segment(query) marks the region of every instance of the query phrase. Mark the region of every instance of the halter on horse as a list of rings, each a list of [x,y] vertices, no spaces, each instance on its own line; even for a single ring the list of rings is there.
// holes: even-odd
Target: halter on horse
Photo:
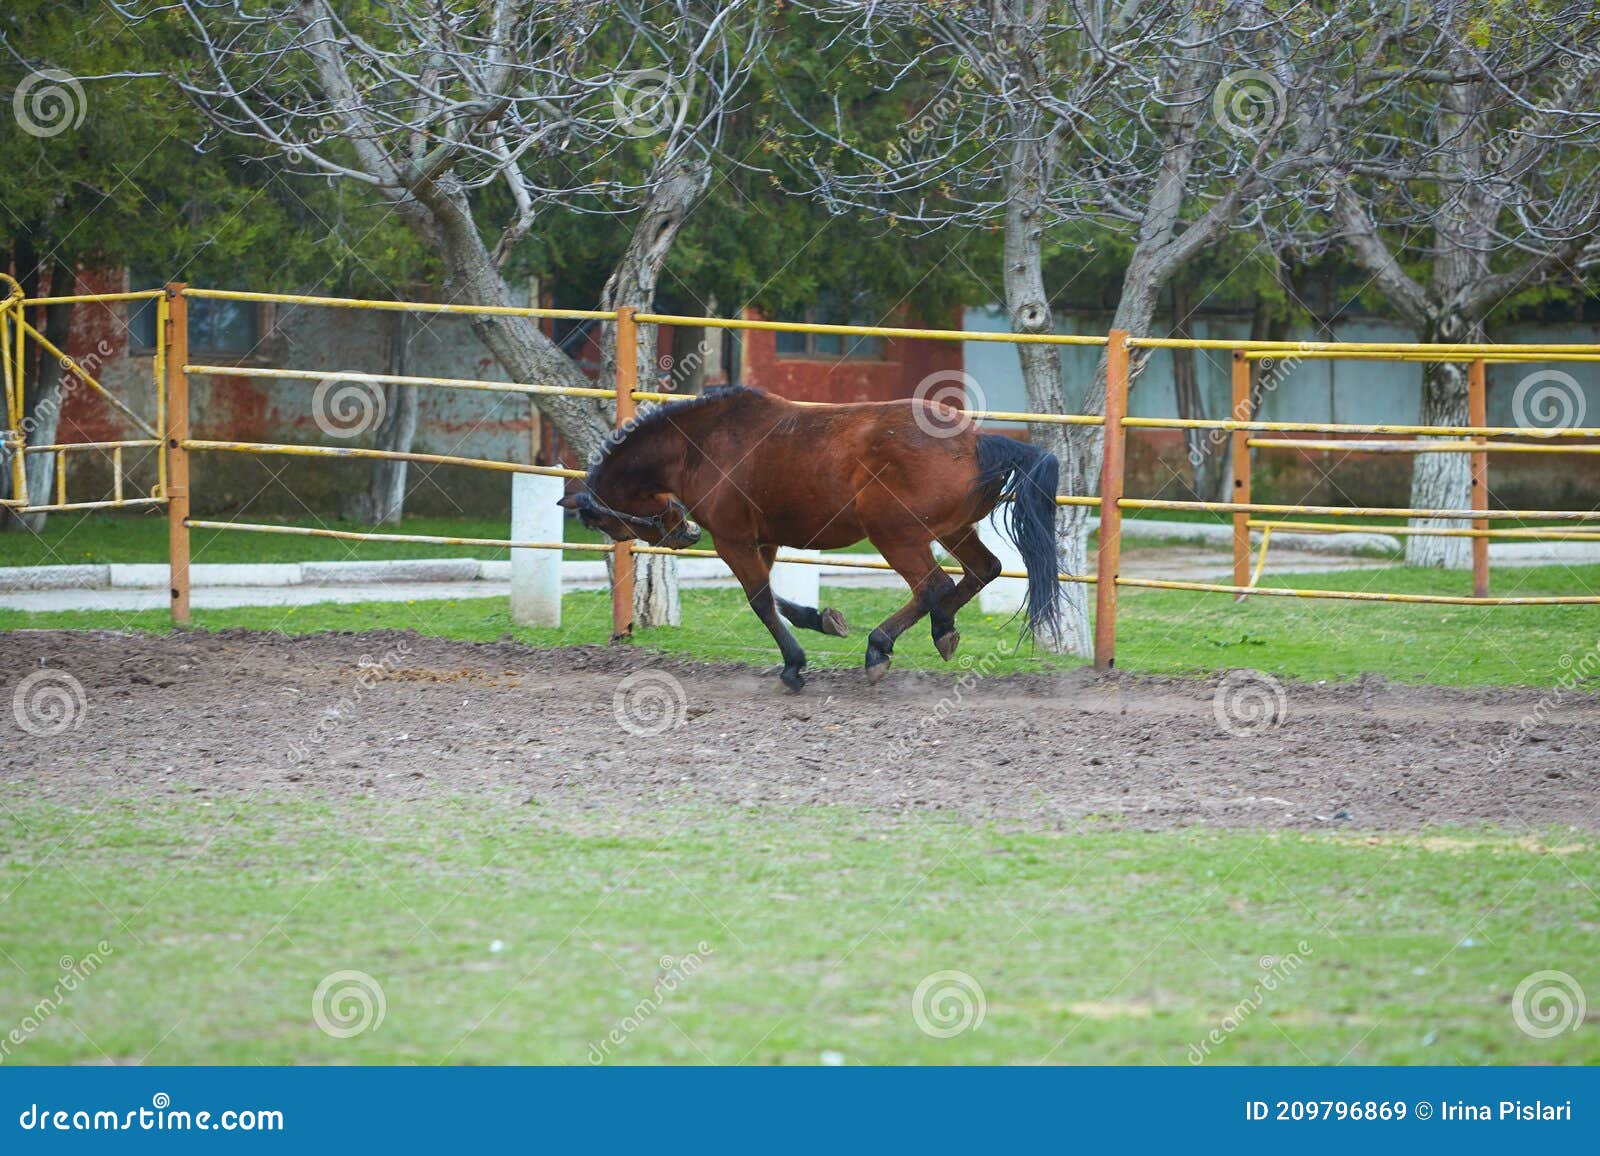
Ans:
[[[876,683],[888,669],[895,639],[924,615],[930,615],[936,649],[948,661],[960,643],[954,615],[1002,570],[1000,562],[980,541],[976,525],[1004,499],[1010,499],[1008,526],[1028,572],[1027,623],[1035,634],[1054,634],[1060,626],[1054,535],[1058,460],[1041,449],[1003,436],[978,433],[959,411],[934,403],[913,401],[803,406],[755,390],[733,387],[659,408],[646,415],[594,465],[581,488],[561,501],[588,526],[612,537],[680,549],[696,542],[704,525],[783,655],[782,683],[796,692],[803,687],[804,652],[784,623],[842,637],[849,629],[838,610],[799,606],[773,595],[768,576],[778,547],[837,549],[868,538],[912,589],[912,598],[869,634],[865,662],[869,683]],[[937,540],[965,571],[959,584],[941,569],[931,550]]]

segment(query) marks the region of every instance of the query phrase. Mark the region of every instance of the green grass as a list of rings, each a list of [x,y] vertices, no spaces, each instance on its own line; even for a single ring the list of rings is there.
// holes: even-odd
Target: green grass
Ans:
[[[1600,643],[1600,608],[1592,606],[1488,607],[1363,603],[1256,596],[1239,605],[1226,595],[1124,589],[1118,623],[1118,666],[1123,670],[1197,676],[1232,667],[1253,667],[1296,680],[1347,679],[1372,671],[1398,681],[1460,686],[1509,685],[1550,686],[1567,677],[1576,658]],[[217,630],[234,627],[300,633],[398,628],[462,640],[489,641],[508,635],[534,646],[604,642],[609,635],[609,594],[597,591],[567,594],[561,629],[514,628],[504,598],[194,611],[195,626]],[[635,644],[696,659],[776,665],[776,651],[769,637],[736,590],[692,588],[682,591],[684,627],[640,631]],[[855,666],[861,662],[866,630],[900,605],[905,595],[890,589],[827,588],[824,601],[843,610],[855,630],[849,640],[802,633],[812,667]],[[960,617],[963,657],[993,673],[1056,669],[1078,665],[1079,660],[1016,649],[1016,624],[1006,616],[985,616],[970,606]],[[1326,589],[1469,593],[1467,574],[1390,568],[1271,578],[1275,584]],[[166,611],[32,613],[0,609],[0,630],[24,628],[167,630]],[[1495,593],[1507,595],[1589,594],[1600,591],[1600,566],[1552,567],[1497,571]],[[896,645],[898,667],[962,672],[966,667],[940,662],[921,623]]]
[[[1517,1030],[1508,1001],[1530,972],[1555,968],[1596,990],[1593,880],[1600,854],[1568,835],[1516,839],[1481,832],[1419,838],[1200,832],[1039,834],[950,821],[830,812],[556,812],[527,800],[450,801],[394,807],[253,801],[159,807],[113,800],[82,809],[36,802],[17,787],[0,793],[0,932],[10,961],[0,974],[7,1025],[52,992],[63,958],[101,954],[100,968],[10,1051],[9,1062],[312,1063],[452,1062],[815,1063],[828,1051],[852,1063],[1187,1063],[1214,1029],[1208,1063],[1591,1063],[1600,1061],[1600,1036],[1582,1029],[1540,1041]],[[315,1026],[312,995],[326,975],[361,970],[381,984],[386,1014],[377,1029],[337,1040]],[[948,1039],[924,1034],[911,1011],[919,983],[939,971],[965,973],[983,991],[983,1022]]]
[[[168,560],[168,529],[164,514],[124,515],[87,514],[76,516],[52,515],[41,532],[0,534],[0,566],[129,563],[162,563]],[[191,534],[191,562],[221,564],[468,557],[501,562],[509,557],[508,550],[482,546],[423,545],[401,542],[364,542],[293,535],[195,529]],[[350,532],[394,533],[504,540],[510,535],[507,518],[406,517],[399,526],[374,527],[336,519],[243,516],[239,521]],[[570,543],[604,542],[604,536],[568,518],[563,540]],[[594,551],[565,551],[566,560],[595,560],[604,556]],[[870,544],[860,543],[844,553],[874,552]],[[707,534],[696,548],[713,548]],[[228,516],[216,516],[208,520],[228,521]]]
[[[166,562],[168,555],[168,530],[165,515],[126,516],[89,514],[74,518],[52,515],[41,533],[10,533],[0,536],[0,566]],[[508,550],[479,546],[422,545],[400,542],[360,542],[302,536],[205,530],[191,532],[191,562],[220,564],[470,557],[486,560],[507,560]],[[375,527],[335,519],[246,516],[242,521],[353,532],[398,533],[505,540],[510,532],[507,518],[408,517],[398,526]],[[599,542],[603,536],[569,520],[564,540],[570,542]],[[602,556],[589,551],[567,551],[566,559],[592,560]],[[224,515],[211,520],[231,520]]]

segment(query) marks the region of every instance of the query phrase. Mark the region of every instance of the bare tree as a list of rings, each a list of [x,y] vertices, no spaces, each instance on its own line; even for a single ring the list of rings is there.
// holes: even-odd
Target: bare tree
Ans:
[[[804,135],[822,142],[820,149],[793,151],[809,191],[833,204],[866,206],[931,229],[954,223],[1001,225],[1005,239],[1003,297],[1014,333],[1048,333],[1054,318],[1043,272],[1046,231],[1054,224],[1089,221],[1122,230],[1134,240],[1112,326],[1148,333],[1165,288],[1183,265],[1230,228],[1253,224],[1270,196],[1318,152],[1321,118],[1307,118],[1289,132],[1291,106],[1315,96],[1324,110],[1340,102],[1329,63],[1355,50],[1375,14],[1297,10],[1294,19],[1267,15],[1264,5],[1136,0],[1125,2],[995,0],[967,7],[904,3],[816,5],[815,18],[848,28],[881,77],[881,87],[913,106],[898,140],[869,149],[845,102],[823,103],[832,119],[810,114],[795,98],[786,103]],[[1017,347],[1030,409],[1059,414],[1075,388],[1077,413],[1104,410],[1105,361],[1089,382],[1063,387],[1057,351],[1044,344]],[[1052,425],[1035,426],[1031,434],[1061,459],[1063,494],[1096,493],[1104,438],[1095,428]],[[1064,506],[1057,527],[1063,569],[1086,573],[1090,510]],[[1086,591],[1072,584],[1065,590],[1064,637],[1053,641],[1066,651],[1087,655],[1092,649]],[[911,24],[915,37],[894,34]]]
[[[1418,18],[1384,39],[1381,53],[1364,61],[1369,98],[1356,116],[1339,125],[1324,179],[1333,192],[1332,231],[1376,287],[1425,342],[1482,342],[1489,314],[1516,295],[1553,279],[1578,280],[1576,271],[1600,224],[1600,98],[1600,15],[1591,4],[1492,5],[1466,0],[1442,0],[1415,11]],[[1411,493],[1413,507],[1465,509],[1470,505],[1470,466],[1465,454],[1419,454],[1415,459]],[[1463,363],[1431,363],[1423,367],[1422,423],[1464,425],[1468,420],[1466,368]],[[1412,535],[1405,555],[1411,564],[1463,568],[1471,565],[1467,539]],[[1414,524],[1465,527],[1461,521],[1419,520]]]
[[[597,228],[628,228],[629,241],[603,292],[600,307],[650,309],[664,262],[682,226],[711,179],[715,154],[763,33],[754,3],[742,0],[724,4],[513,0],[404,0],[337,10],[325,0],[290,0],[249,7],[226,0],[179,0],[208,66],[179,80],[220,130],[276,148],[295,169],[371,186],[438,253],[445,268],[447,300],[492,306],[516,304],[507,274],[523,242],[552,211],[591,213]],[[474,331],[507,372],[522,381],[579,386],[592,384],[531,318],[497,314],[474,318]],[[581,455],[600,451],[615,409],[595,399],[539,395],[533,402]],[[677,622],[675,560],[639,558],[635,618],[642,626]],[[647,333],[638,350],[642,381],[652,381],[653,335]],[[616,364],[614,327],[605,327],[606,368]]]

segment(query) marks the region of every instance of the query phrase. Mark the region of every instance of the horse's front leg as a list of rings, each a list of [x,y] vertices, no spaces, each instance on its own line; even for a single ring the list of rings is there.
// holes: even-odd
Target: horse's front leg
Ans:
[[[768,564],[757,548],[732,545],[718,538],[716,544],[717,552],[731,569],[745,591],[750,607],[768,629],[780,649],[784,664],[780,679],[791,691],[799,692],[804,686],[802,671],[806,661],[805,653],[779,616],[777,601],[770,588]]]

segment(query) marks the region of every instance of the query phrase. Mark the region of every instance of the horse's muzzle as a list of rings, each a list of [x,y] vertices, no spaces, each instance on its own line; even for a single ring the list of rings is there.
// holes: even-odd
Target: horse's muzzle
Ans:
[[[671,549],[682,549],[694,546],[701,539],[702,531],[698,525],[691,521],[686,520],[678,528],[663,539],[661,545]]]

